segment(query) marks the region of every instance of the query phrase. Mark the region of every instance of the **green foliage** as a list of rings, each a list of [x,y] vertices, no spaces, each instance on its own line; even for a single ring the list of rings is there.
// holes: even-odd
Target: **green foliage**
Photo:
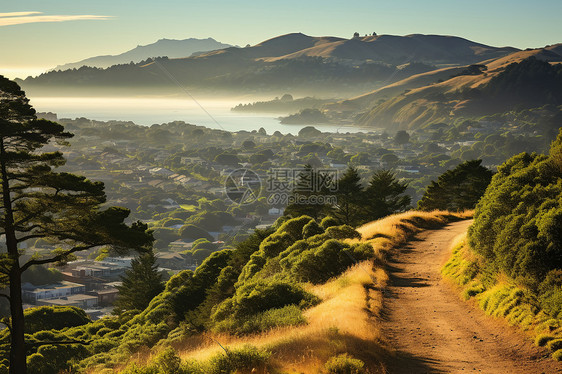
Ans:
[[[560,229],[562,222],[562,175],[552,167],[551,160],[545,156],[524,153],[515,156],[499,167],[486,193],[477,207],[475,214],[475,224],[469,229],[469,241],[471,246],[495,266],[510,276],[519,279],[536,288],[540,279],[544,279],[551,270],[562,268],[562,238]]]
[[[302,236],[304,239],[309,238],[316,235],[323,234],[325,230],[314,220],[312,220],[304,226],[302,232]]]
[[[347,354],[341,354],[331,358],[326,362],[325,367],[326,371],[331,374],[362,374],[366,372],[365,366],[364,362],[351,356]]]
[[[250,372],[253,370],[262,370],[266,369],[271,353],[267,351],[256,348],[252,346],[246,346],[238,349],[227,349],[225,354],[219,354],[211,358],[208,369],[208,374],[233,374],[239,372]]]
[[[220,332],[226,332],[232,334],[252,334],[264,332],[275,328],[289,326],[297,326],[307,323],[304,317],[301,309],[295,305],[289,305],[284,307],[271,309],[253,315],[243,316],[237,318],[232,316],[214,323],[213,327],[213,331]]]
[[[117,287],[119,294],[115,304],[115,309],[118,314],[128,311],[137,310],[143,310],[149,305],[150,301],[164,289],[162,282],[162,275],[158,272],[158,268],[153,250],[150,250],[131,261],[131,268],[125,271],[125,275],[121,278],[122,284]]]
[[[351,245],[332,239],[324,242],[321,246],[308,249],[304,251],[297,256],[290,256],[280,262],[284,268],[289,268],[294,277],[300,281],[316,283],[322,283],[340,274],[351,265],[373,257],[374,253],[373,248],[368,244],[357,244]]]
[[[85,312],[80,308],[68,306],[40,306],[27,309],[24,311],[25,323],[25,332],[31,334],[44,330],[52,330],[50,329],[60,330],[64,328],[86,325],[91,321]]]
[[[396,180],[396,175],[389,170],[377,170],[372,176],[364,193],[365,198],[364,203],[366,206],[366,220],[376,220],[394,213],[404,211],[410,205],[411,197],[404,194],[408,186],[407,184]]]
[[[206,239],[210,241],[214,240],[212,236],[206,231],[192,224],[188,224],[181,227],[179,231],[179,236],[180,234],[181,239],[188,240],[196,240],[202,238]]]
[[[439,176],[437,181],[432,181],[426,190],[422,198],[418,203],[418,209],[427,211],[436,210],[441,210],[460,211],[469,209],[473,209],[485,191],[492,177],[492,171],[480,165],[482,160],[472,160],[463,163]]]
[[[28,282],[36,286],[56,283],[62,281],[63,279],[62,273],[56,269],[52,268],[48,268],[41,266],[35,266],[26,271],[22,276],[22,283]]]
[[[330,227],[339,225],[338,220],[333,217],[329,216],[325,216],[320,223],[320,226],[325,230],[326,230]]]

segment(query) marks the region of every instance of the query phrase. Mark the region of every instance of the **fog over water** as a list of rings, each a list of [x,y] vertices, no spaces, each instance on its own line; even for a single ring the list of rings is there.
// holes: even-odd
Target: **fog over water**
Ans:
[[[240,101],[218,100],[203,100],[196,102],[189,98],[137,98],[53,97],[31,97],[30,102],[38,112],[55,112],[59,118],[72,118],[84,117],[90,119],[105,121],[112,120],[132,121],[139,125],[149,126],[178,120],[215,129],[223,129],[229,131],[249,130],[257,130],[263,127],[269,135],[276,131],[283,133],[297,134],[300,129],[309,125],[305,124],[286,125],[279,122],[278,117],[288,115],[281,113],[260,113],[234,112],[229,109],[240,103]],[[362,128],[345,125],[326,124],[313,126],[319,130],[325,132],[344,132],[377,131],[373,128]]]

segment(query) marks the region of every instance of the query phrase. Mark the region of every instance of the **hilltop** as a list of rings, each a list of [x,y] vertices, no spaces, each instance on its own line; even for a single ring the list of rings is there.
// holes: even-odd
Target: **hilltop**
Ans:
[[[76,62],[55,66],[54,71],[61,70],[78,69],[83,66],[102,68],[107,68],[117,64],[137,63],[150,57],[167,56],[171,58],[192,56],[195,53],[203,53],[215,50],[231,47],[231,45],[218,42],[212,38],[202,39],[191,38],[182,40],[168,39],[164,38],[147,45],[140,45],[128,51],[115,55],[105,55],[92,57]]]

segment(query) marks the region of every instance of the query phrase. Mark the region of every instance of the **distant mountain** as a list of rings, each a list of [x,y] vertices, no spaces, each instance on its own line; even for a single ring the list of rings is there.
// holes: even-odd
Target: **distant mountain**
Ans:
[[[293,33],[276,37],[246,48],[230,47],[180,58],[175,58],[168,52],[168,58],[146,60],[139,64],[114,66],[104,70],[84,68],[75,71],[51,72],[19,82],[30,94],[81,94],[84,90],[91,94],[97,91],[119,93],[136,92],[165,93],[178,92],[177,84],[193,89],[201,89],[213,92],[222,91],[241,93],[290,92],[303,95],[320,95],[324,97],[353,95],[385,86],[417,74],[429,72],[440,67],[462,66],[489,59],[505,56],[519,50],[509,47],[497,48],[473,42],[459,37],[417,34],[404,36],[383,35],[349,39],[334,37],[316,37]],[[160,52],[154,55],[164,55]]]
[[[166,56],[171,58],[186,57],[190,56],[196,53],[206,52],[231,47],[231,45],[218,42],[212,38],[202,39],[189,38],[184,40],[165,39],[161,39],[154,43],[143,46],[140,45],[135,48],[123,53],[116,55],[106,55],[93,57],[73,63],[56,66],[53,70],[66,70],[86,66],[102,68],[107,68],[113,65],[131,63],[129,62],[137,63],[151,57],[155,57]]]
[[[412,34],[404,36],[384,35],[368,36],[350,39],[331,38],[329,41],[316,43],[312,46],[276,58],[285,59],[305,56],[314,57],[329,57],[347,60],[362,61],[368,60],[399,64],[411,61],[420,61],[437,65],[442,64],[463,64],[472,63],[502,56],[517,51],[516,48],[509,47],[497,48],[470,41],[459,37],[435,35]]]
[[[396,129],[413,129],[439,122],[449,122],[452,118],[460,116],[481,116],[510,110],[539,107],[547,104],[562,105],[562,53],[562,44],[541,48],[515,52],[506,56],[485,61],[477,65],[436,70],[428,73],[417,75],[358,97],[330,105],[331,110],[339,113],[346,110],[350,112],[360,113],[358,120],[359,124]]]

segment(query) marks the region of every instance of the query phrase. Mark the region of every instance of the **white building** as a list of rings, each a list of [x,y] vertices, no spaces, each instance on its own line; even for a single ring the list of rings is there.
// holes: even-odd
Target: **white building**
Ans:
[[[29,283],[24,284],[22,288],[24,292],[22,292],[24,301],[29,303],[36,304],[38,300],[49,299],[53,299],[72,296],[73,295],[81,294],[85,293],[86,289],[85,285],[66,281],[62,281],[59,283],[37,287]]]

